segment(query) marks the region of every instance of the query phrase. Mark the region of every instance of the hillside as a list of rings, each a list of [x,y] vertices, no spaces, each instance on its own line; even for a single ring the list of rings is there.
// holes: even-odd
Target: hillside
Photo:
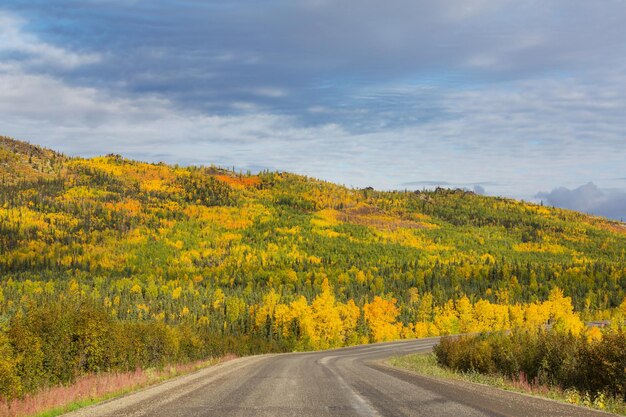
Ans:
[[[111,155],[89,159],[73,158],[7,138],[0,138],[0,322],[14,339],[16,326],[23,332],[47,314],[64,315],[53,306],[89,305],[102,313],[111,327],[123,322],[188,329],[176,336],[190,353],[217,349],[245,351],[307,349],[407,337],[511,326],[516,323],[536,324],[559,318],[556,306],[561,304],[566,315],[570,296],[576,310],[588,317],[606,317],[617,314],[626,294],[626,229],[623,224],[570,211],[499,198],[480,196],[467,191],[439,189],[425,192],[381,192],[369,189],[351,189],[293,174],[265,172],[255,175],[245,175],[213,167],[184,167],[138,162]],[[90,366],[83,351],[75,372],[135,366],[149,359]],[[38,334],[42,347],[51,342]]]

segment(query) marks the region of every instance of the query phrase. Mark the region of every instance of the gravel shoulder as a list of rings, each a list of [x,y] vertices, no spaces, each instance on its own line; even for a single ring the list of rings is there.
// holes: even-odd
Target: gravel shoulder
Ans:
[[[567,403],[549,398],[542,397],[521,392],[512,391],[485,384],[437,375],[435,376],[422,374],[418,371],[392,365],[388,360],[369,364],[373,367],[419,386],[425,386],[443,396],[453,396],[458,401],[475,408],[499,415],[548,416],[570,416],[574,417],[583,416],[615,416],[615,414]]]

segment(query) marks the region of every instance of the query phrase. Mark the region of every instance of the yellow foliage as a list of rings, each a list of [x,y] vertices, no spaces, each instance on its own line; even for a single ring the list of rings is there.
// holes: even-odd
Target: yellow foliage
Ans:
[[[342,323],[342,328],[343,338],[347,344],[354,344],[358,343],[356,329],[359,318],[361,314],[361,311],[351,298],[346,304],[339,304],[337,306]]]
[[[550,318],[550,310],[549,305],[545,303],[539,304],[535,303],[531,303],[526,307],[525,312],[525,324],[524,326],[526,329],[535,331],[539,329],[546,324]]]
[[[563,246],[559,244],[542,242],[541,243],[533,242],[523,242],[525,243],[520,243],[513,246],[513,250],[520,252],[545,253],[556,254],[562,254],[570,252],[570,250]]]
[[[223,305],[225,301],[225,295],[222,289],[219,288],[214,291],[213,295],[213,299],[212,308],[215,310],[220,310]]]
[[[337,219],[340,213],[338,211],[330,209],[326,209],[317,212],[311,220],[311,225],[322,228],[329,227],[339,224],[339,222]]]
[[[524,308],[521,304],[508,305],[509,313],[509,319],[511,328],[520,328],[518,329],[524,328]]]
[[[321,236],[332,238],[337,238],[335,237],[343,236],[344,235],[331,229],[319,229],[315,228],[317,229],[313,229],[313,232]]]
[[[473,306],[467,296],[463,296],[461,299],[457,300],[455,305],[458,316],[458,329],[460,333],[471,333],[476,331],[477,327],[474,318]]]
[[[591,327],[586,329],[585,334],[585,335],[587,339],[590,343],[596,342],[602,340],[602,331],[597,327]]]
[[[321,258],[318,257],[313,255],[311,255],[308,257],[308,261],[313,264],[320,264],[321,262]]]
[[[295,319],[297,319],[300,332],[304,339],[308,339],[312,341],[316,341],[317,337],[315,333],[315,328],[314,321],[309,304],[304,296],[300,296],[290,304],[291,315]]]
[[[265,325],[268,317],[273,317],[274,315],[275,309],[280,299],[280,295],[275,292],[273,287],[263,298],[263,303],[260,305],[255,318],[256,326],[260,328]]]
[[[580,319],[578,315],[573,312],[572,298],[563,296],[563,292],[559,288],[555,287],[550,293],[547,303],[549,303],[550,313],[551,318],[554,322],[554,327],[557,331],[570,332],[575,335],[579,335],[584,330],[584,324]]]
[[[438,330],[439,334],[446,335],[458,333],[458,314],[455,309],[453,300],[448,300],[448,302],[441,307],[436,307],[435,310],[434,323]]]
[[[260,180],[258,176],[237,176],[239,177],[228,175],[215,175],[215,178],[230,185],[230,186],[241,189],[248,187],[255,187],[260,184]]]
[[[426,236],[411,229],[401,228],[397,229],[393,230],[377,231],[378,235],[385,240],[394,243],[404,246],[410,247],[424,251],[435,252],[452,250],[452,246],[438,244]]]
[[[401,323],[397,323],[396,320],[399,313],[395,299],[388,300],[384,299],[379,296],[375,296],[371,302],[364,305],[363,310],[365,319],[370,328],[373,342],[377,342],[394,340],[400,338],[400,331],[402,327]]]
[[[327,279],[324,279],[322,286],[322,292],[316,296],[311,305],[312,315],[314,325],[314,329],[318,345],[317,347],[322,349],[341,346],[343,339],[343,324],[338,309],[336,308],[335,297],[329,284]]]
[[[70,294],[76,295],[77,294],[80,292],[80,287],[76,280],[72,280],[70,281],[69,290]]]

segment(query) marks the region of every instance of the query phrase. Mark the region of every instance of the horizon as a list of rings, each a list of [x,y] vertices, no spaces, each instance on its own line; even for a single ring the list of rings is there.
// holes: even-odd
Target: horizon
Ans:
[[[626,217],[626,31],[622,26],[626,13],[625,2],[605,0],[592,4],[579,0],[503,2],[487,0],[427,2],[401,1],[389,8],[367,0],[357,9],[320,0],[253,2],[156,2],[109,0],[94,2],[61,1],[55,2],[8,0],[0,8],[0,122],[6,135],[75,156],[87,157],[116,153],[135,160],[185,165],[215,165],[244,171],[287,171],[357,188],[371,186],[380,190],[414,190],[426,187],[461,188],[484,194],[538,202],[620,220]]]

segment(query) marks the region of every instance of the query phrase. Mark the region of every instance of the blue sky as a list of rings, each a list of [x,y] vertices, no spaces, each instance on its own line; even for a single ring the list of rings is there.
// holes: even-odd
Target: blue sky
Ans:
[[[321,0],[196,1],[66,0],[28,1],[6,0],[0,4],[0,133],[77,155],[88,156],[113,152],[137,159],[192,164],[214,164],[241,169],[288,170],[356,187],[373,186],[380,189],[429,188],[438,185],[473,189],[490,194],[533,200],[617,218],[626,217],[626,2],[622,0],[454,0],[411,0],[342,2]]]

